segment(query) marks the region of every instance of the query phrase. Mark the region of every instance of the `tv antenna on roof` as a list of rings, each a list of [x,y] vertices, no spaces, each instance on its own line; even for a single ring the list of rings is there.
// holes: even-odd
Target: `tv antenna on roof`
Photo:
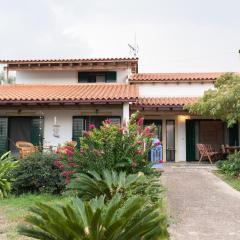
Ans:
[[[136,38],[136,33],[134,36],[134,44],[128,44],[130,52],[130,53],[133,57],[137,57],[138,55],[139,49]]]

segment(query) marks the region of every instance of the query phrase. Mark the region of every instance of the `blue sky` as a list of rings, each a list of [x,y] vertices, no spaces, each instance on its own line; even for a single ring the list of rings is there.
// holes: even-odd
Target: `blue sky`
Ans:
[[[116,57],[129,56],[128,43],[132,43],[136,32],[139,49],[139,66],[141,72],[169,72],[224,71],[240,71],[240,58],[238,52],[240,48],[240,0],[234,0],[137,0],[123,0],[119,1],[109,0],[43,0],[39,1],[29,0],[0,0],[0,59],[50,58],[67,58],[74,57],[78,58],[91,57]]]

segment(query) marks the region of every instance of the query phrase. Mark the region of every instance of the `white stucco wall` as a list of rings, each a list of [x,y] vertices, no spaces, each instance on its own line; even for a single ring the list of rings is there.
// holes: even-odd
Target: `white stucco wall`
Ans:
[[[16,74],[16,83],[19,84],[66,84],[77,83],[78,81],[78,72],[72,71],[17,71]],[[122,83],[126,83],[128,78],[129,70],[127,69],[125,70],[117,70],[117,82]]]
[[[182,115],[178,115],[176,118],[176,128],[175,132],[176,140],[176,162],[185,161],[186,161],[186,116]]]
[[[62,71],[17,71],[16,74],[16,83],[19,84],[58,84],[77,83],[77,72],[69,71],[70,72]]]
[[[141,97],[190,97],[199,96],[203,95],[204,91],[214,87],[213,84],[209,83],[202,84],[200,83],[190,83],[192,84],[184,83],[178,83],[180,84],[172,83],[166,83],[168,84],[161,83],[157,83],[155,84],[138,84],[139,88],[139,93]]]

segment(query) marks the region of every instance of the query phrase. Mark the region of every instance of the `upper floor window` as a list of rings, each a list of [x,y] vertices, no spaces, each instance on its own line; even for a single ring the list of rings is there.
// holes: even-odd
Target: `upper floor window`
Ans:
[[[78,72],[78,82],[81,83],[107,83],[116,82],[117,77],[117,73],[114,71],[109,71],[107,72]]]

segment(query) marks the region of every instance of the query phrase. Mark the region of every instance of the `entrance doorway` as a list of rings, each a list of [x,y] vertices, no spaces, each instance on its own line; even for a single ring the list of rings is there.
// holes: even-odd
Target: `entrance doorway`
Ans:
[[[166,160],[172,162],[170,161],[175,161],[175,150],[176,152],[175,145],[175,120],[166,120]]]
[[[15,144],[16,144],[17,141],[22,141],[31,142],[31,118],[25,117],[27,118],[19,117],[12,117],[14,118],[9,118],[9,149],[13,154],[17,152],[18,151]]]
[[[43,118],[35,117],[8,117],[8,148],[12,153],[13,154],[17,154],[18,152],[17,148],[16,147],[16,142],[19,141],[23,141],[30,142],[36,146],[38,146],[42,145],[43,137]]]
[[[199,160],[199,153],[196,147],[196,144],[199,143],[207,144],[211,144],[213,148],[217,151],[221,151],[221,145],[226,143],[225,129],[225,125],[222,121],[218,120],[186,120],[186,160],[189,161],[194,161]]]

